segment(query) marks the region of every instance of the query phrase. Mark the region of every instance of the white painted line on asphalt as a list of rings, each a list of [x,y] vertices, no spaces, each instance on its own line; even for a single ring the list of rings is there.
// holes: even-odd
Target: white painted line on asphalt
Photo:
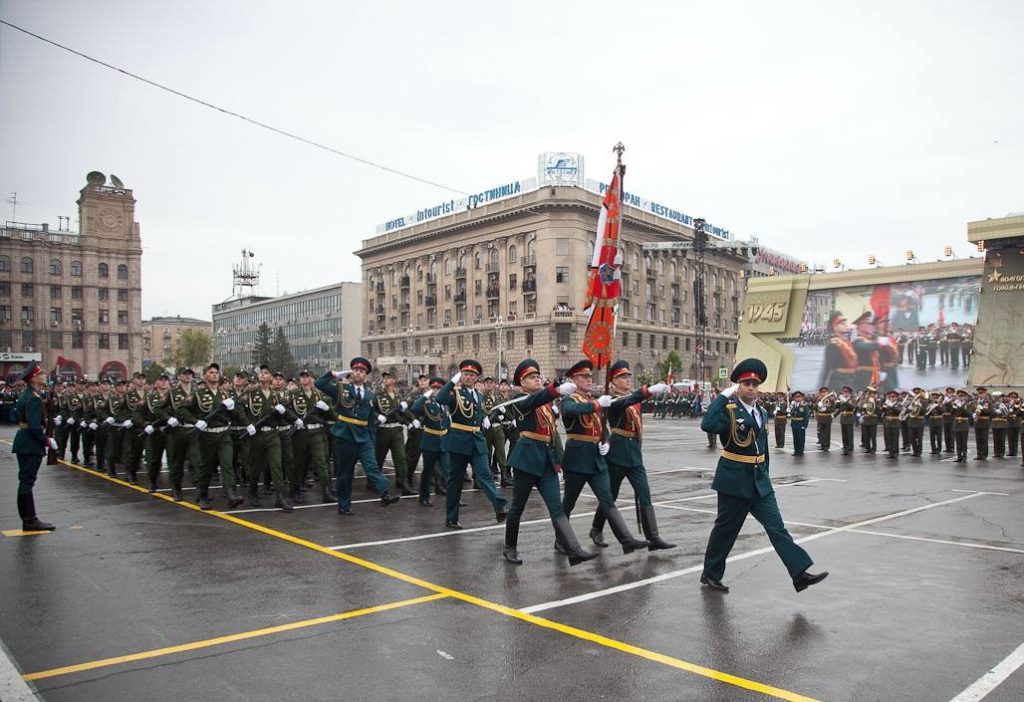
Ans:
[[[976,702],[984,698],[1024,664],[1024,642],[1008,656],[962,692],[954,697],[950,702]]]
[[[9,651],[4,643],[0,640],[0,699],[4,702],[35,702],[39,699],[22,677]]]
[[[1024,554],[1024,549],[1019,549],[1008,547],[993,546],[993,545],[970,542],[948,540],[908,535],[879,532],[861,529],[854,529],[850,532],[854,533],[877,536],[933,543],[944,545],[951,545],[978,549]]]
[[[702,563],[697,565],[661,574],[653,577],[560,600],[551,601],[519,609],[525,613],[535,613],[582,602],[677,578],[703,570]],[[981,496],[986,493],[972,493],[970,494],[885,515],[839,527],[835,527],[797,539],[796,543],[804,543],[843,532],[898,518],[923,511],[960,502]],[[737,561],[765,554],[773,551],[775,547],[768,546],[728,557],[727,562]]]
[[[952,492],[973,493],[977,493],[990,495],[1003,496],[1009,496],[1009,493],[997,492],[983,491],[973,490],[957,489],[953,489]]]
[[[274,512],[281,511],[280,508],[271,507],[269,508],[254,508],[226,511],[221,512],[224,514],[240,514],[266,512]],[[312,504],[294,504],[295,509],[306,509],[332,506],[337,507],[337,501]],[[380,503],[380,498],[378,497],[355,500],[351,500],[353,505],[357,504]],[[472,488],[470,489],[463,489],[463,494],[479,492],[479,489]],[[402,496],[399,499],[418,499],[418,494]],[[261,498],[274,499],[275,495],[261,495]]]

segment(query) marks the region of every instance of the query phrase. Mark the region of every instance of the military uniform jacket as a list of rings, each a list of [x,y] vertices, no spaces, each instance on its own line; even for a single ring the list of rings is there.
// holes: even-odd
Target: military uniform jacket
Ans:
[[[615,398],[611,406],[605,410],[610,432],[610,450],[605,458],[608,463],[627,468],[638,468],[643,466],[641,449],[642,435],[642,416],[640,403],[649,397],[647,388],[643,387],[627,395]]]
[[[730,496],[751,499],[767,496],[774,493],[769,476],[768,436],[765,427],[765,418],[762,412],[755,407],[755,411],[760,414],[757,433],[752,430],[753,418],[738,400],[720,395],[710,404],[701,424],[701,429],[706,432],[713,432],[719,436],[724,447],[718,463],[712,489]]]
[[[837,404],[836,409],[841,425],[856,424],[856,405],[853,398],[848,398],[844,400],[842,398]]]
[[[70,418],[78,425],[84,418],[84,409],[83,396],[77,392],[72,391],[68,395],[66,400],[67,406],[67,413],[62,417],[66,420]]]
[[[794,427],[806,429],[811,412],[810,406],[805,402],[794,402],[789,404],[789,410],[788,415]]]
[[[318,389],[312,388],[308,396],[303,388],[290,395],[288,406],[298,418],[302,419],[305,424],[304,430],[319,430],[326,425],[326,412],[317,408],[316,403],[322,401],[329,406],[331,400]]]
[[[473,390],[462,387],[457,388],[450,380],[437,393],[437,402],[448,408],[451,418],[451,430],[448,436],[447,451],[462,455],[486,454],[487,450],[486,442],[481,432],[482,423],[485,416],[481,397]]]
[[[951,407],[953,419],[953,431],[959,433],[964,433],[969,431],[970,425],[972,408],[970,402],[964,402],[954,401]]]
[[[606,460],[599,452],[598,445],[602,438],[601,409],[598,402],[576,391],[562,401],[562,419],[567,435],[562,463],[564,471],[582,474],[594,474],[608,470]]]
[[[390,394],[386,392],[376,394],[372,404],[376,413],[385,416],[385,424],[396,424],[407,418],[406,412],[401,409],[402,398],[397,394]]]
[[[818,399],[815,403],[815,413],[816,419],[819,424],[832,424],[833,416],[835,409],[835,402],[830,396],[828,399],[822,400]]]
[[[18,398],[15,404],[15,416],[18,427],[13,444],[12,452],[17,454],[34,455],[45,455],[48,443],[43,424],[43,399],[30,387],[24,390]]]
[[[991,405],[988,400],[982,401],[980,400],[976,402],[975,410],[974,423],[977,428],[988,428],[990,424],[992,412]]]
[[[906,420],[909,427],[924,427],[925,423],[923,412],[925,408],[924,404],[926,400],[922,398],[918,399],[911,400],[910,408],[906,416]]]
[[[96,421],[96,396],[91,393],[87,392],[82,396],[82,421],[89,423]]]
[[[228,393],[223,392],[219,389],[212,390],[204,383],[196,388],[194,394],[195,407],[194,412],[195,418],[204,420],[210,429],[229,426],[232,422],[235,411],[227,409],[223,404],[223,400],[231,398]]]
[[[114,392],[110,396],[109,400],[111,415],[115,420],[115,426],[119,426],[126,420],[131,419],[131,413],[127,401],[127,394]]]
[[[775,404],[774,412],[774,416],[776,423],[785,424],[788,416],[788,402],[784,401],[780,401]]]
[[[338,439],[354,443],[375,442],[376,413],[372,405],[375,395],[369,388],[363,387],[361,399],[356,385],[345,383],[337,383],[329,370],[315,382],[316,388],[331,398],[337,419],[331,428],[331,434]]]
[[[556,462],[554,452],[553,441],[557,430],[555,417],[550,404],[558,395],[555,385],[550,384],[517,403],[504,408],[507,414],[513,417],[519,432],[519,437],[511,454],[508,459],[508,464],[518,471],[537,476],[543,475],[546,470],[553,470]]]
[[[446,450],[448,436],[450,428],[450,419],[446,409],[437,402],[435,396],[428,397],[424,394],[420,394],[413,403],[410,410],[414,417],[420,418],[423,427],[420,447],[421,451],[429,451],[440,452]]]
[[[144,390],[139,390],[133,387],[126,393],[125,398],[126,403],[129,413],[129,417],[134,424],[141,424],[144,420],[143,412],[146,394]]]
[[[236,401],[236,411],[245,425],[251,424],[257,427],[258,431],[268,427],[273,428],[280,426],[286,422],[292,422],[297,418],[287,405],[288,400],[287,393],[271,389],[266,395],[260,386],[247,392],[240,402]],[[281,414],[274,408],[279,404],[285,407],[285,413]]]
[[[890,403],[886,401],[881,410],[882,421],[884,427],[898,427],[900,423],[900,418],[901,410],[898,403]]]
[[[944,409],[941,401],[936,401],[928,408],[927,415],[927,423],[929,427],[939,427],[943,426],[944,420]]]
[[[861,423],[866,426],[877,426],[879,422],[879,404],[877,400],[871,396],[862,400],[859,409],[862,414]]]
[[[189,426],[194,425],[196,421],[196,417],[194,413],[194,391],[190,386],[187,390],[180,384],[170,390],[169,410],[169,415],[175,417],[181,425]]]
[[[99,424],[103,424],[108,417],[113,417],[114,415],[112,404],[112,393],[100,393],[94,396],[93,415],[93,421]]]
[[[166,424],[166,420],[171,416],[170,399],[171,395],[170,390],[162,396],[158,390],[152,390],[146,394],[143,401],[139,408],[137,415],[137,423],[141,425],[148,424]]]

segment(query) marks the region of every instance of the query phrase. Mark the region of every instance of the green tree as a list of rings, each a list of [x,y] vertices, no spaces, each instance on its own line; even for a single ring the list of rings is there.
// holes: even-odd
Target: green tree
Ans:
[[[272,366],[273,346],[273,340],[269,326],[264,322],[258,328],[255,344],[252,354],[251,362],[253,366],[258,367],[265,364]]]
[[[678,352],[673,349],[668,355],[664,361],[657,364],[659,376],[659,381],[664,379],[668,376],[670,369],[673,375],[677,380],[680,377],[683,366],[682,360]]]
[[[187,367],[192,368],[201,367],[211,361],[213,348],[213,338],[209,333],[203,330],[185,329],[179,334],[173,360],[178,367]]]
[[[289,343],[283,331],[282,327],[278,326],[276,331],[276,335],[273,342],[271,356],[272,361],[269,365],[277,372],[280,372],[289,378],[294,377],[297,373],[295,361],[291,352]]]
[[[166,372],[166,368],[158,362],[152,362],[146,367],[145,372],[147,383],[154,383],[158,377]]]
[[[655,381],[652,372],[646,368],[635,375],[636,387],[644,385],[652,385]]]

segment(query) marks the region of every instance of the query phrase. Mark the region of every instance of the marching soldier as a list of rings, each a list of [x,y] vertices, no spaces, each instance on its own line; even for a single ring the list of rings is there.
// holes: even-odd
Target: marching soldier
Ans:
[[[898,459],[900,451],[900,418],[901,410],[899,402],[899,392],[895,389],[888,392],[881,411],[883,431],[884,448],[889,458]]]
[[[991,399],[988,395],[987,388],[979,385],[976,389],[977,398],[973,415],[975,431],[976,455],[974,460],[987,461],[989,450],[988,443],[992,414]]]
[[[74,464],[79,462],[79,450],[83,443],[86,430],[83,425],[85,414],[85,397],[87,393],[87,388],[83,379],[78,378],[68,401],[69,415],[64,417],[64,423],[68,426],[70,437],[71,460]]]
[[[451,471],[447,488],[446,507],[446,528],[462,529],[458,520],[461,495],[467,464],[471,467],[474,478],[494,508],[497,522],[502,523],[507,516],[508,500],[497,493],[487,462],[487,451],[486,442],[480,432],[490,427],[490,420],[484,415],[482,397],[473,387],[482,370],[480,363],[472,358],[460,362],[458,373],[439,390],[437,398],[438,403],[448,408],[451,416],[451,430],[446,438]]]
[[[950,368],[955,370],[959,368],[960,364],[962,335],[959,332],[959,324],[956,322],[952,322],[945,336],[948,345],[949,353],[949,362]]]
[[[1008,407],[1007,418],[1008,424],[1007,435],[1008,449],[1007,456],[1015,457],[1017,454],[1020,435],[1020,430],[1022,415],[1022,407],[1018,391],[1010,391],[1007,396],[1008,400]]]
[[[774,407],[774,425],[775,447],[781,449],[785,447],[786,426],[789,413],[789,403],[785,392],[779,392]]]
[[[811,407],[805,400],[805,394],[801,391],[794,391],[791,395],[788,416],[791,426],[794,449],[794,456],[804,456],[806,431],[811,413]]]
[[[241,413],[237,410],[231,414],[232,422],[228,432],[231,436],[235,476],[239,488],[248,485],[249,469],[249,463],[248,459],[250,443],[244,426],[241,422]],[[240,371],[233,376],[231,389],[228,395],[237,405],[248,391],[249,384],[248,377]]]
[[[151,494],[157,492],[160,472],[167,443],[167,422],[170,416],[170,402],[169,379],[167,375],[162,374],[156,379],[155,388],[147,393],[142,404],[136,410],[134,421],[136,425],[142,427],[141,434],[145,443],[145,459]]]
[[[282,421],[281,417],[274,418],[280,436],[281,454],[281,468],[285,483],[289,482],[292,478],[294,466],[294,455],[292,437],[293,431],[294,411],[288,410],[288,421]],[[277,371],[273,374],[271,387],[277,395],[279,403],[287,408],[291,397],[291,392],[288,387],[289,382],[281,371]],[[266,483],[269,476],[264,474],[264,482]],[[304,489],[304,484],[298,487]],[[290,494],[290,490],[284,491]]]
[[[508,442],[508,450],[507,455],[511,455],[518,437],[518,432],[515,421],[510,418],[506,414],[506,419],[500,422],[504,429],[506,438]],[[499,384],[499,390],[503,402],[510,400],[517,395],[509,385],[508,381],[503,379]]]
[[[951,410],[953,417],[953,432],[957,457],[954,462],[963,463],[967,461],[967,446],[972,408],[969,394],[966,389],[957,389],[956,394],[956,399],[951,406]]]
[[[372,370],[372,364],[365,357],[354,357],[350,363],[350,369],[336,372],[328,371],[316,381],[315,387],[331,398],[337,419],[330,431],[333,437],[338,511],[340,515],[351,515],[351,498],[354,469],[356,461],[361,462],[366,476],[381,496],[381,506],[386,507],[398,501],[401,496],[389,494],[391,483],[381,472],[376,461],[373,426],[371,422],[376,421],[373,409],[374,393],[364,385],[365,378]]]
[[[815,414],[817,423],[817,433],[819,449],[824,452],[829,452],[831,445],[831,429],[835,407],[835,393],[831,391],[825,386],[819,387],[819,396],[816,405],[816,410]]]
[[[55,525],[39,520],[35,508],[33,489],[42,461],[48,449],[57,450],[57,441],[45,435],[43,396],[46,390],[47,377],[37,362],[32,362],[20,378],[27,385],[16,401],[14,411],[18,429],[14,438],[12,451],[16,454],[18,466],[17,507],[24,531],[51,531],[55,529]]]
[[[446,448],[446,438],[450,429],[450,419],[446,410],[437,401],[435,395],[445,383],[444,378],[434,377],[429,380],[429,388],[418,396],[410,409],[414,417],[414,426],[420,423],[423,436],[420,443],[424,463],[419,485],[419,503],[423,506],[433,506],[430,497],[431,486],[434,481],[435,470],[439,470],[435,491],[436,495],[445,495],[450,472]]]
[[[314,386],[314,380],[309,370],[302,370],[299,375],[301,389],[291,394],[289,403],[292,410],[303,423],[297,430],[292,439],[293,449],[293,472],[291,476],[292,499],[298,503],[304,502],[303,491],[299,488],[304,485],[307,474],[314,473],[320,481],[323,502],[337,502],[337,496],[331,487],[331,480],[327,465],[327,436],[325,428],[324,418],[330,409],[326,396]]]
[[[606,411],[608,425],[610,449],[606,457],[609,469],[609,475],[612,498],[617,501],[623,479],[628,479],[633,489],[636,502],[639,508],[641,526],[650,551],[670,549],[676,545],[664,541],[660,536],[641,450],[642,434],[642,415],[640,405],[644,399],[655,396],[668,388],[663,382],[631,392],[632,384],[632,374],[628,362],[621,360],[610,365],[609,372],[613,401]],[[590,534],[592,541],[601,548],[607,546],[603,536],[603,527],[606,520],[604,510],[599,506],[594,518]]]
[[[492,475],[500,480],[500,487],[508,487],[512,485],[507,464],[505,444],[506,440],[504,428],[500,422],[492,420],[490,428],[484,432],[490,458],[489,465],[492,470]],[[483,397],[484,401],[484,411],[489,418],[493,408],[503,400],[496,390],[494,378],[488,377],[484,379]]]
[[[717,467],[712,489],[718,492],[718,514],[709,538],[700,582],[711,590],[728,593],[729,588],[722,583],[727,558],[748,514],[753,516],[765,529],[773,546],[785,565],[798,593],[825,579],[829,573],[813,574],[807,571],[813,563],[808,553],[794,542],[784,525],[769,477],[769,457],[765,414],[755,406],[758,386],[767,378],[767,367],[759,359],[747,359],[737,364],[730,377],[734,385],[722,392],[710,405],[702,421],[702,429],[718,431],[724,445]]]
[[[127,403],[126,391],[127,381],[120,379],[114,383],[114,392],[110,394],[108,402],[109,414],[104,420],[105,424],[109,427],[107,434],[107,474],[112,477],[116,477],[118,466],[127,469],[122,463],[124,448],[125,434],[132,427],[131,416],[131,411]],[[129,484],[136,485],[136,476],[128,474]]]
[[[862,443],[865,452],[873,454],[877,452],[877,433],[879,418],[879,405],[876,388],[868,385],[858,408],[861,415],[861,435]]]
[[[95,438],[95,447],[96,469],[105,471],[110,475],[108,448],[109,438],[111,431],[111,426],[114,422],[111,404],[111,393],[109,384],[104,381],[98,385],[98,390],[94,396],[93,423],[98,425],[94,432]]]
[[[524,399],[507,407],[505,415],[515,417],[520,431],[520,437],[509,459],[514,469],[512,504],[506,522],[503,557],[506,561],[517,565],[523,563],[517,550],[520,519],[532,490],[535,486],[545,503],[555,531],[556,541],[561,551],[568,554],[570,565],[575,565],[594,558],[597,554],[583,550],[573,531],[563,505],[559,498],[559,491],[552,440],[556,431],[556,421],[549,405],[553,400],[575,390],[573,383],[567,382],[557,387],[554,383],[543,386],[538,364],[532,359],[526,359],[519,364],[513,375],[514,382],[527,393]]]
[[[931,392],[929,398],[929,403],[926,409],[926,419],[929,432],[929,436],[932,455],[941,454],[944,428],[944,422],[945,410],[943,405],[942,394],[935,392]]]
[[[270,471],[276,497],[274,506],[290,513],[294,508],[287,494],[283,469],[281,442],[282,431],[278,428],[286,423],[301,426],[299,418],[285,406],[287,398],[273,388],[273,373],[269,366],[263,364],[259,369],[259,384],[248,391],[236,406],[250,440],[250,472],[248,490],[248,502],[255,507],[261,506],[259,479],[266,469]]]
[[[131,387],[126,391],[125,400],[131,424],[124,425],[123,440],[122,462],[129,476],[131,485],[137,484],[137,475],[141,467],[144,439],[138,432],[137,421],[137,414],[145,400],[145,375],[137,371],[132,377]]]
[[[182,487],[185,460],[188,461],[194,471],[201,461],[199,453],[198,436],[192,430],[197,420],[194,414],[194,391],[192,384],[194,373],[191,368],[180,368],[177,375],[178,385],[170,391],[169,415],[166,421],[170,434],[166,442],[168,467],[173,501],[183,500]]]
[[[417,379],[417,385],[405,399],[410,409],[408,414],[409,426],[407,427],[405,448],[407,471],[405,478],[406,484],[410,489],[414,488],[416,470],[421,456],[421,446],[424,432],[420,422],[411,413],[411,408],[422,394],[427,391],[429,384],[429,376],[421,374]]]
[[[235,412],[235,401],[220,386],[220,366],[216,363],[210,363],[204,371],[204,383],[197,388],[194,394],[195,409],[194,416],[198,417],[194,423],[194,430],[198,432],[199,464],[194,466],[197,485],[197,503],[202,510],[212,509],[209,497],[209,488],[214,469],[219,466],[224,497],[231,510],[245,501],[236,492],[232,443],[229,432],[232,421],[231,415]]]
[[[79,424],[82,439],[83,463],[84,467],[94,467],[96,458],[95,453],[96,439],[98,424],[95,420],[96,414],[96,402],[98,394],[98,383],[88,383],[82,397],[82,414]]]
[[[577,387],[562,401],[562,419],[567,439],[562,463],[564,483],[563,508],[567,516],[571,515],[583,487],[588,484],[599,502],[599,506],[626,554],[648,546],[648,542],[636,539],[631,533],[612,496],[605,457],[610,450],[610,444],[605,440],[601,413],[611,406],[613,397],[605,394],[593,401],[589,395],[593,382],[593,363],[589,360],[581,360],[567,371],[567,379]],[[665,394],[670,387],[661,382],[655,394]]]
[[[389,452],[395,469],[395,484],[401,495],[406,496],[415,494],[406,483],[407,468],[406,463],[404,426],[402,421],[409,406],[395,391],[396,379],[390,372],[381,372],[384,389],[374,397],[373,408],[377,415],[376,440],[375,445],[377,466],[382,467]]]
[[[835,406],[835,411],[838,415],[840,423],[842,444],[842,455],[846,456],[854,454],[854,430],[856,423],[856,416],[857,404],[853,394],[853,389],[849,386],[843,386],[842,393],[839,397]]]
[[[58,444],[57,453],[61,460],[66,459],[67,446],[72,435],[72,429],[76,428],[71,418],[72,412],[70,406],[71,399],[75,394],[74,387],[69,384],[59,391],[55,387],[53,391],[56,395],[58,413],[53,419],[55,427],[55,438]],[[77,437],[76,435],[72,451],[73,456],[72,461],[77,463]]]

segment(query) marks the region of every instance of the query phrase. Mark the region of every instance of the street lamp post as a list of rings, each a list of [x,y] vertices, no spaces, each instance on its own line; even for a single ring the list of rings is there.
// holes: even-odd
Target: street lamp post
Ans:
[[[497,363],[496,376],[499,382],[504,379],[503,352],[503,344],[502,331],[504,324],[504,320],[503,316],[499,315],[495,318],[494,325],[496,333],[496,342],[498,354],[497,357]]]
[[[407,372],[407,382],[409,387],[412,387],[413,383],[412,378],[412,365],[411,361],[412,343],[412,336],[414,332],[414,328],[410,325],[406,330],[406,336],[407,340],[405,360],[406,360]]]

